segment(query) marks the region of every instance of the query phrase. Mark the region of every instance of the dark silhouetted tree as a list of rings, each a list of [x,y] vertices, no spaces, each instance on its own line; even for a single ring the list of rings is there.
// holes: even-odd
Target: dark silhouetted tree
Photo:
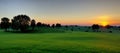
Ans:
[[[93,24],[92,26],[92,30],[95,32],[99,32],[98,31],[100,27],[98,24]]]
[[[38,22],[37,25],[39,27],[41,27],[42,23],[40,22]]]
[[[41,22],[37,22],[37,24],[38,30],[42,25],[42,23]]]
[[[1,22],[0,24],[0,29],[1,27]]]
[[[57,27],[61,27],[61,24],[57,23],[56,26]]]
[[[105,28],[110,29],[113,27],[110,25],[106,25]]]
[[[120,30],[120,26],[118,26],[118,30]]]
[[[50,24],[47,24],[47,27],[50,27]]]
[[[30,21],[30,17],[26,15],[18,15],[14,17],[13,17],[12,21],[13,29],[18,29],[16,30],[20,29],[20,31],[24,32],[28,30]]]
[[[42,22],[42,27],[47,27],[47,24],[43,23]]]
[[[20,23],[12,19],[11,21],[12,21],[11,27],[13,28],[11,29],[18,30],[20,29]]]
[[[55,28],[55,24],[51,24],[53,25],[50,27]]]
[[[31,25],[33,31],[36,25],[36,21],[34,19],[32,20],[31,21]]]
[[[9,27],[10,27],[9,22],[9,18],[5,17],[1,18],[1,27],[3,30],[4,28],[6,32]]]
[[[106,25],[105,28],[110,29],[114,27],[110,25]],[[107,31],[110,33],[112,33],[112,30]]]

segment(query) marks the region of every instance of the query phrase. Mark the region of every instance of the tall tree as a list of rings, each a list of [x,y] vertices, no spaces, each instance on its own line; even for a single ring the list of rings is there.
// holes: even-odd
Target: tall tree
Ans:
[[[36,21],[34,19],[31,21],[31,26],[33,31],[36,25]]]
[[[50,27],[55,28],[55,24],[51,24],[53,25]]]
[[[5,17],[4,17],[2,18],[1,19],[1,27],[3,30],[4,28],[6,32],[7,30],[8,29],[10,25],[9,24],[9,18]]]
[[[12,29],[21,29],[19,30],[23,32],[27,30],[28,30],[29,25],[30,21],[30,17],[26,15],[18,15],[14,17],[13,17],[12,21],[13,25],[15,28]]]

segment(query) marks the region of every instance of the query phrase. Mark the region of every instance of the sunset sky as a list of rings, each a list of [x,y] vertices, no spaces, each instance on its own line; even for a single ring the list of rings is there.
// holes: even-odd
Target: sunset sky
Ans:
[[[38,22],[49,23],[47,24],[60,23],[66,25],[66,24],[69,25],[67,24],[74,25],[91,25],[95,23],[95,24],[108,25],[106,24],[115,25],[120,25],[120,0],[0,0],[0,18],[5,17],[7,17],[11,19],[12,19],[14,15],[15,16],[19,14],[25,14],[31,17],[31,19],[35,19]]]

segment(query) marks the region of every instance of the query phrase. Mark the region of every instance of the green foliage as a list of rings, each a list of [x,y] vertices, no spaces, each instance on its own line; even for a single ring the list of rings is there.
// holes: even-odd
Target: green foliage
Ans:
[[[120,51],[120,37],[119,33],[102,33],[86,32],[74,32],[58,33],[13,33],[0,31],[0,53],[81,53],[79,52],[84,53],[119,53]]]
[[[30,17],[26,15],[18,15],[14,17],[13,16],[12,23],[12,28],[15,30],[19,30],[19,28],[21,32],[24,32],[28,30],[30,19]]]
[[[8,29],[10,25],[9,20],[10,19],[6,17],[2,17],[4,18],[1,18],[1,23],[0,24],[1,24],[0,26],[3,30],[4,28],[6,32],[7,30]]]

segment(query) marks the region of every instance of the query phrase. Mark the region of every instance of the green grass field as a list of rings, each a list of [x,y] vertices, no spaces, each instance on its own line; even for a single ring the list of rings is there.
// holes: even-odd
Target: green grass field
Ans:
[[[96,33],[97,32],[72,32],[56,33],[13,33],[0,31],[0,53],[120,53],[120,33],[104,33],[100,32]]]

